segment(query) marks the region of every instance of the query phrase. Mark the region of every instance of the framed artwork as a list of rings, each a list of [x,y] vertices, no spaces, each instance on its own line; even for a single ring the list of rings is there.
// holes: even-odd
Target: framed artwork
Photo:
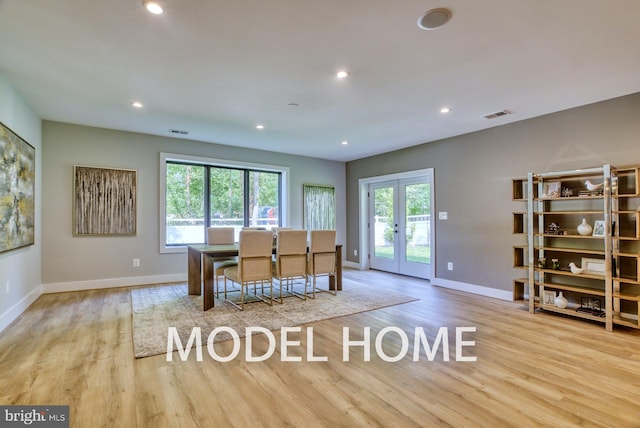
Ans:
[[[605,234],[605,222],[602,220],[596,220],[594,224],[592,236],[604,236]]]
[[[553,306],[556,295],[555,291],[549,290],[544,290],[543,297],[543,304],[545,305],[549,305]]]
[[[582,257],[581,266],[584,270],[585,268],[585,273],[592,274],[600,275],[605,276],[605,259],[586,258]]]
[[[77,236],[136,236],[136,216],[137,174],[135,170],[105,168],[82,166],[74,166],[74,225],[73,233]]]
[[[543,198],[556,198],[560,197],[561,186],[561,182],[545,182],[544,185]]]
[[[35,244],[35,176],[36,172],[35,157],[35,148],[28,143],[0,122],[0,253]]]
[[[325,185],[303,184],[303,190],[304,212],[304,227],[306,230],[323,229],[336,229],[336,211],[335,188],[332,186]]]

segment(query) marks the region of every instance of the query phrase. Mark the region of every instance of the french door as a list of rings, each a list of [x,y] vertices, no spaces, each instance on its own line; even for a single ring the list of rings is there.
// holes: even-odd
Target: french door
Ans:
[[[373,269],[430,279],[431,275],[432,228],[431,215],[432,175],[422,175],[404,179],[377,182],[369,184],[369,265]]]

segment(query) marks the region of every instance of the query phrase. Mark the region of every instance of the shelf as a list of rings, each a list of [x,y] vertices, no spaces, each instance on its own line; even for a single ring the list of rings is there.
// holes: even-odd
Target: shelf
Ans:
[[[614,293],[612,297],[616,299],[640,302],[640,296],[635,295],[631,295],[617,294]]]
[[[597,215],[601,215],[603,214],[602,210],[591,210],[587,211],[544,211],[534,212],[534,214],[539,215],[559,215],[591,215],[589,214]]]
[[[554,198],[550,197],[546,198],[535,198],[534,201],[557,201],[566,200],[564,201],[571,200],[593,200],[604,199],[604,195],[597,195],[593,196],[576,196],[562,197],[564,196]]]
[[[638,329],[640,328],[639,321],[628,318],[624,318],[617,315],[613,317],[613,323],[615,324],[633,328]]]
[[[513,234],[526,234],[526,213],[522,212],[514,212],[512,213],[513,217]]]
[[[576,248],[576,249],[569,248],[553,247],[544,246],[546,247],[533,247],[538,250],[542,250],[546,252],[558,252],[578,254],[599,255],[604,256],[604,251],[600,250],[580,249]]]
[[[552,312],[559,313],[576,317],[604,323],[607,319],[604,317],[600,317],[579,312],[576,311],[577,307],[568,307],[563,309],[550,305],[541,304],[537,307],[546,311]]]
[[[581,278],[600,280],[605,280],[605,276],[603,275],[583,273],[581,274],[574,274],[568,270],[558,269],[559,270],[553,269],[543,269],[535,268],[534,271],[549,274],[554,274],[567,276]]]
[[[592,288],[583,287],[560,284],[550,283],[541,283],[537,282],[536,285],[551,289],[567,291],[603,297],[605,296],[604,290],[600,290]]]
[[[571,234],[562,235],[548,234],[535,234],[536,237],[554,238],[585,239],[597,239],[602,240],[605,238],[602,236],[585,235]]]
[[[528,278],[514,280],[514,295],[523,298],[525,291],[535,296],[528,301],[529,311],[534,313],[536,308],[547,311],[602,323],[607,331],[613,331],[613,317],[617,316],[617,323],[639,328],[640,323],[631,321],[640,314],[640,187],[639,183],[640,167],[636,166],[617,169],[607,165],[585,169],[527,174],[527,179],[513,179],[513,198],[527,201],[527,211],[514,213],[514,233],[527,235],[526,245],[514,247],[514,266],[528,272]],[[568,307],[562,310],[535,297],[544,291],[549,291],[545,298],[562,291],[568,300]],[[598,299],[606,316],[594,315],[576,311],[577,307],[590,299]],[[592,226],[604,224],[604,235],[580,235],[577,230],[586,221]],[[561,269],[537,268],[537,261],[542,258],[559,260]],[[594,269],[581,274],[574,274],[567,268],[570,263]],[[599,190],[587,191],[587,180],[598,186]],[[562,234],[550,233],[557,230]]]

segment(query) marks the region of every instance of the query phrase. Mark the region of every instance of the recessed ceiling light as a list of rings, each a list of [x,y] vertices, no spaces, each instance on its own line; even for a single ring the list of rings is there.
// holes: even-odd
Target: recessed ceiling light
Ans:
[[[441,113],[445,114],[450,112],[451,110],[451,108],[447,107],[442,107],[440,110]]]
[[[138,108],[138,109],[143,107],[143,104],[141,102],[135,101],[131,103],[132,107],[137,108]]]
[[[341,70],[342,71],[338,71],[336,75],[338,79],[342,79],[346,78],[349,74],[347,71]]]
[[[348,141],[342,141],[341,144],[344,145],[348,145]]]
[[[417,23],[419,27],[425,30],[433,30],[439,28],[447,23],[451,18],[452,14],[450,10],[445,8],[436,8],[430,10],[426,12],[419,18]]]
[[[163,13],[163,9],[161,5],[157,2],[155,1],[144,1],[143,4],[144,6],[150,13],[158,15]]]
[[[264,130],[264,125],[260,124],[258,124],[257,126],[256,124],[256,129],[262,130],[263,128]]]

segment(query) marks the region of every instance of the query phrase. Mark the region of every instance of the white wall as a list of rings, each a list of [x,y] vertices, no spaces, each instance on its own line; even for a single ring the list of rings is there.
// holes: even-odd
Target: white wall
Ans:
[[[0,253],[0,332],[7,326],[41,294],[41,285],[42,208],[41,199],[42,165],[41,120],[29,107],[12,86],[4,74],[0,73],[0,121],[11,129],[36,149],[36,160],[35,245]]]
[[[43,205],[46,216],[43,220],[43,255],[42,280],[44,291],[49,292],[185,280],[187,264],[186,252],[179,254],[159,254],[159,176],[160,152],[290,167],[290,221],[287,226],[302,228],[302,192],[304,183],[335,185],[338,204],[337,226],[338,244],[346,241],[346,214],[345,163],[193,141],[45,121],[43,125]],[[136,170],[138,179],[138,202],[137,235],[132,237],[73,237],[72,230],[73,165],[82,165],[131,169]],[[135,269],[131,263],[134,258],[141,259],[141,266]]]

